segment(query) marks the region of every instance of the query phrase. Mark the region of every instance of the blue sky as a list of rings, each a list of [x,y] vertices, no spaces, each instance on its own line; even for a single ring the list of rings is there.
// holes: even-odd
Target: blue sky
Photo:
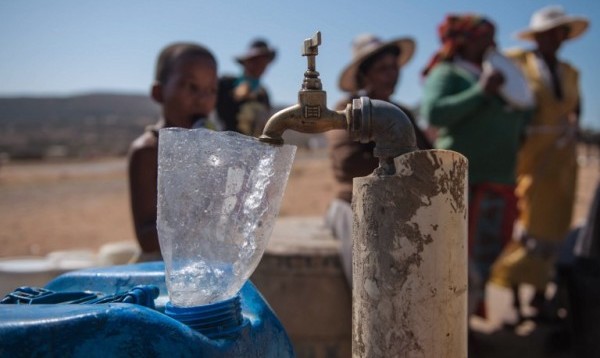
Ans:
[[[278,50],[278,56],[264,78],[275,104],[295,103],[307,61],[299,55],[302,41],[320,29],[323,41],[316,63],[331,107],[343,96],[336,84],[341,70],[350,60],[352,38],[361,33],[373,33],[385,40],[406,36],[413,37],[417,43],[416,54],[404,69],[393,99],[411,105],[418,103],[422,89],[419,72],[438,46],[436,28],[446,14],[452,12],[474,12],[486,15],[498,25],[497,41],[500,48],[529,47],[528,43],[513,39],[513,33],[528,26],[532,11],[551,4],[562,5],[568,13],[589,17],[592,26],[584,36],[565,45],[559,54],[580,69],[584,100],[583,115],[584,126],[600,129],[600,0],[543,1],[539,0],[461,0],[455,1],[433,0],[373,0],[361,3],[335,0],[268,1],[216,0],[175,1],[155,0],[23,0],[17,1],[3,0],[0,4],[0,96],[70,95],[95,91],[110,91],[132,93],[147,93],[151,82],[156,55],[163,46],[173,41],[195,41],[207,45],[218,57],[220,74],[240,72],[233,58],[244,51],[255,36],[266,37]]]

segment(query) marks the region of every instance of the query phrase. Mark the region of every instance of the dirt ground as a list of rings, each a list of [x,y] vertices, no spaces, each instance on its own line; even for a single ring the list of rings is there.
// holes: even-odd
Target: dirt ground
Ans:
[[[125,158],[77,162],[7,163],[0,168],[0,257],[32,255],[44,255],[55,250],[78,249],[98,249],[103,243],[134,240],[129,202]],[[304,150],[297,153],[280,211],[281,216],[301,215],[306,216],[323,215],[333,195],[334,184],[327,157],[323,150],[313,151]]]
[[[0,169],[0,257],[31,255],[44,255],[52,251],[70,249],[98,249],[103,243],[134,240],[129,203],[126,172],[126,159],[120,158],[77,162],[6,163]],[[296,157],[281,207],[280,216],[319,216],[324,214],[328,204],[333,196],[334,184],[326,151],[320,150],[299,150]],[[597,153],[582,152],[576,210],[573,222],[578,223],[583,220],[600,177],[600,159]]]

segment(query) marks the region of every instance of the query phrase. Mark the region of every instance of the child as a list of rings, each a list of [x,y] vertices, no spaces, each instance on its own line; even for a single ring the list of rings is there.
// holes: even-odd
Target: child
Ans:
[[[188,128],[206,126],[206,119],[216,104],[218,84],[217,63],[211,52],[203,46],[191,43],[175,43],[164,48],[158,57],[154,82],[151,89],[151,97],[162,106],[162,117],[155,126],[150,126],[142,135],[132,142],[129,152],[129,180],[131,205],[136,236],[142,251],[140,261],[147,261],[161,258],[157,229],[157,186],[158,154],[158,136],[160,128],[171,127]]]

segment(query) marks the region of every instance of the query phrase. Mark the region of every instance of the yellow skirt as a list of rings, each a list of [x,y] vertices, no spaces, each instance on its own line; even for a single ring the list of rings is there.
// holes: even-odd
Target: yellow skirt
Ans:
[[[490,282],[503,287],[512,287],[522,283],[532,284],[536,290],[544,290],[552,275],[552,268],[556,257],[542,257],[533,254],[529,251],[519,242],[512,241],[505,249],[501,255],[492,267]]]

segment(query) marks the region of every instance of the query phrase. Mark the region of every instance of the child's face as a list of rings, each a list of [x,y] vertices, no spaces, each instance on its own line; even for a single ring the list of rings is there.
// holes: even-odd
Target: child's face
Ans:
[[[168,126],[172,126],[186,128],[191,128],[193,124],[198,118],[205,117],[213,110],[216,104],[217,89],[218,83],[216,66],[210,59],[203,57],[196,57],[194,58],[184,59],[178,62],[165,84],[159,84],[160,98],[154,98],[163,105],[163,115]]]

